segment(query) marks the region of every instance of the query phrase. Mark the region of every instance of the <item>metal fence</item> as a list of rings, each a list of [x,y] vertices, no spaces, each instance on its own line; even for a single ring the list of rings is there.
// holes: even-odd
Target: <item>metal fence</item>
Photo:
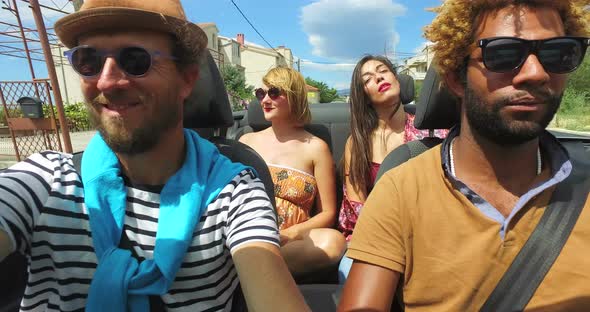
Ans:
[[[208,49],[216,64],[219,69],[225,65],[224,62],[224,55],[221,53],[217,51],[212,49]]]
[[[0,116],[0,126],[8,126],[10,135],[7,139],[5,136],[0,137],[0,156],[7,158],[14,157],[18,160],[24,159],[34,153],[45,150],[54,150],[63,151],[62,145],[59,133],[59,124],[55,116],[55,108],[51,94],[51,88],[49,80],[37,80],[33,81],[8,81],[0,82],[0,102],[2,105],[2,113]],[[44,118],[23,118],[23,112],[18,101],[21,97],[32,97],[37,98],[42,101],[43,105]],[[12,148],[10,148],[8,142],[12,143]]]

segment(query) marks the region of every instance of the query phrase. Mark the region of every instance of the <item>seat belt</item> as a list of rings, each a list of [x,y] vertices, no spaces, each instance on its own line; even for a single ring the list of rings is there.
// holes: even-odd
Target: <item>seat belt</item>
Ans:
[[[569,151],[572,170],[569,177],[556,186],[549,205],[545,210],[541,219],[531,235],[482,307],[480,311],[484,312],[507,311],[523,311],[549,270],[559,255],[574,227],[590,192],[590,173],[589,153],[585,151],[583,145],[578,142],[563,142],[563,146]]]

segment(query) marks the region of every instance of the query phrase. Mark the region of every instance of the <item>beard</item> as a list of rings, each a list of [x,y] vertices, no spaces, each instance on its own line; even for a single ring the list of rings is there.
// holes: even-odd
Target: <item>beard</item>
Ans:
[[[182,118],[180,105],[175,105],[177,98],[176,93],[172,92],[163,93],[161,98],[156,95],[144,96],[139,97],[139,105],[149,105],[148,108],[153,108],[141,118],[141,123],[134,128],[129,127],[125,117],[120,116],[108,118],[101,116],[99,108],[108,103],[129,98],[125,93],[127,92],[121,90],[112,92],[108,95],[102,93],[90,101],[87,100],[90,118],[91,121],[113,152],[131,156],[147,152],[157,145],[166,131],[178,125]]]
[[[529,88],[529,94],[535,94],[539,98],[544,105],[541,117],[534,119],[535,112],[524,112],[514,115],[516,118],[502,116],[501,110],[511,102],[511,98],[519,95],[517,94],[500,98],[491,103],[486,103],[485,100],[478,96],[474,90],[467,85],[465,92],[465,105],[467,121],[471,129],[483,137],[501,146],[519,145],[539,137],[553,118],[560,105],[563,94],[552,94],[545,90],[538,88]]]

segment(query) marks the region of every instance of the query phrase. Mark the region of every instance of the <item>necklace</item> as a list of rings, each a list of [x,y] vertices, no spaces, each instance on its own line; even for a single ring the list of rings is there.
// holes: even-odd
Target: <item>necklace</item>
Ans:
[[[450,144],[449,151],[450,170],[453,177],[456,177],[455,166],[454,162],[453,149],[453,144],[455,139],[454,137]],[[541,157],[540,146],[537,150],[537,169],[536,174],[537,176],[541,174],[542,168],[542,162]]]

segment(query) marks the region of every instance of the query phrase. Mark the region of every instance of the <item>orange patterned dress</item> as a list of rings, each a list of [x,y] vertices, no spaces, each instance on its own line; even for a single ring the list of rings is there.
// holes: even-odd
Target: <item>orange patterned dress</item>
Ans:
[[[278,165],[270,164],[268,165],[274,185],[274,189],[279,225],[279,229],[282,230],[294,225],[307,221],[310,217],[317,190],[317,184],[314,176],[310,174],[296,169]]]

